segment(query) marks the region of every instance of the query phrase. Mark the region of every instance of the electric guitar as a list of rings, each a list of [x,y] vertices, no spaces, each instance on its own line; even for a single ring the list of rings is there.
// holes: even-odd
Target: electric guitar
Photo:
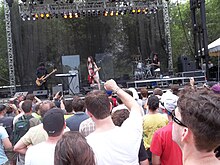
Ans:
[[[88,81],[91,85],[93,78],[93,77],[96,73],[98,71],[102,68],[100,67],[93,70],[95,71],[91,74],[93,75],[88,75]]]
[[[52,71],[48,74],[47,75],[43,75],[42,77],[36,79],[36,84],[37,86],[41,86],[45,81],[46,83],[46,79],[51,75],[57,71],[57,69],[53,69],[53,71]]]

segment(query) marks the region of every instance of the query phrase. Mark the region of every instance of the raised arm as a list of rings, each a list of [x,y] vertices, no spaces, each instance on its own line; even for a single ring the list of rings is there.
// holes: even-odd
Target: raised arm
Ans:
[[[139,112],[140,114],[141,112],[141,111],[140,107],[134,98],[127,93],[119,87],[113,79],[109,80],[105,83],[105,88],[106,90],[110,90],[117,94],[122,101],[128,109],[133,110],[135,110]]]

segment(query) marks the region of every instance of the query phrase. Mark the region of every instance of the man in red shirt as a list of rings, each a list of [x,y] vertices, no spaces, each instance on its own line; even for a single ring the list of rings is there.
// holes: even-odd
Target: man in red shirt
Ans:
[[[172,118],[172,111],[174,111],[177,104],[176,100],[172,99],[167,99],[164,101],[164,105],[166,113],[167,113],[169,122],[168,125],[161,128],[156,131],[153,136],[150,149],[152,153],[152,164],[155,165],[182,165],[182,154],[181,150],[177,144],[172,140],[172,123],[173,125]]]

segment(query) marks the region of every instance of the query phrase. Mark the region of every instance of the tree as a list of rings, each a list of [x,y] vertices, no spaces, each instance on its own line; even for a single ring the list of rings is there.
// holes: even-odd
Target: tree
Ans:
[[[0,5],[0,18],[3,18],[1,19],[0,20],[0,67],[1,65],[0,74],[0,85],[9,85],[8,72],[8,68],[7,47],[6,33],[4,17],[4,9],[3,5],[4,4]]]

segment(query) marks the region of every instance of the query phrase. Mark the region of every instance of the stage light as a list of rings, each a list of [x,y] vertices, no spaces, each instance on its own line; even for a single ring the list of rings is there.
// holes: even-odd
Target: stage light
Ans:
[[[133,15],[136,11],[135,9],[132,9],[132,10]]]
[[[110,16],[113,16],[114,14],[114,12],[112,10],[110,13]]]
[[[41,13],[40,16],[43,20],[44,17],[44,13]]]
[[[92,16],[96,16],[96,11],[94,10],[92,10]]]
[[[39,17],[37,13],[33,16],[37,19],[39,18]]]
[[[143,14],[148,14],[148,10],[149,12],[148,8],[146,8],[142,10]]]
[[[89,16],[91,16],[91,11],[89,9],[87,12],[88,17]]]
[[[156,14],[157,10],[157,8],[152,8],[150,11],[150,13],[152,13]]]
[[[117,17],[119,14],[119,12],[117,10],[115,14]]]
[[[108,17],[108,11],[104,11],[103,15],[106,17],[107,15]]]
[[[141,9],[138,9],[137,11],[138,15],[141,11]]]
[[[86,11],[84,9],[82,12],[83,17],[84,16],[86,16]]]
[[[46,18],[49,18],[50,16],[50,14],[48,13],[46,13]]]
[[[68,18],[67,14],[65,12],[63,17],[66,19]]]
[[[26,15],[25,14],[21,14],[21,18],[23,22],[24,21],[26,20]]]
[[[101,11],[99,10],[97,10],[95,16],[100,16],[101,15]]]
[[[27,16],[27,20],[30,21],[31,20],[29,16]]]
[[[69,18],[73,18],[73,16],[71,12],[69,14]]]
[[[35,14],[31,14],[33,15],[31,16],[33,21],[35,21],[37,18],[36,19]]]
[[[78,18],[79,16],[79,14],[77,13],[75,13],[75,18]]]

